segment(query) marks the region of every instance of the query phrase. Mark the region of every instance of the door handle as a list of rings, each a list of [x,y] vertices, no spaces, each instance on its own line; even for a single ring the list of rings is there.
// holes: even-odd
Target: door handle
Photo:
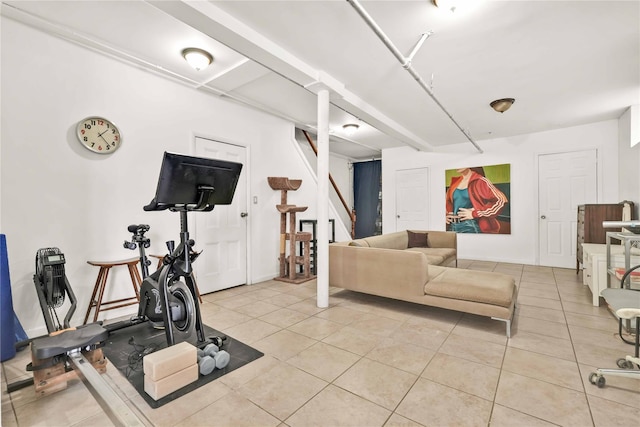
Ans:
[[[248,216],[248,213],[246,212],[241,212],[240,216],[243,218]]]
[[[546,217],[547,216],[543,215],[542,214],[541,219],[546,219]]]
[[[400,218],[400,215],[397,215],[397,218]]]

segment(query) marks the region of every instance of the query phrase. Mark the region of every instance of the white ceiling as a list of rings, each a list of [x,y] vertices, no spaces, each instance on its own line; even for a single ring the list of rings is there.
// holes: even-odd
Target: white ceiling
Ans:
[[[319,86],[331,88],[331,151],[355,159],[371,158],[384,148],[407,145],[424,150],[436,150],[442,145],[467,143],[470,151],[478,150],[469,139],[482,148],[482,141],[618,118],[630,105],[640,104],[640,1],[505,1],[475,0],[470,10],[459,9],[454,13],[437,8],[430,0],[398,1],[359,1],[362,7],[403,56],[408,57],[423,33],[432,31],[409,65],[425,81],[426,90],[417,83],[348,1],[148,1],[126,1],[2,1],[2,14],[200,90],[239,101],[288,119],[304,129],[313,130],[317,126],[315,92]],[[201,47],[214,55],[214,64],[200,73],[190,68],[179,54],[184,47]],[[488,102],[505,96],[517,99],[511,110],[501,114],[491,110]],[[354,137],[346,137],[341,126],[348,122],[359,122],[361,129]]]

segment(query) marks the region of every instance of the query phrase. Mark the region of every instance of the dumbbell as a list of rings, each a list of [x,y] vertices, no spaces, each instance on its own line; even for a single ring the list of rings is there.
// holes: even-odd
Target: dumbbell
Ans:
[[[214,344],[209,344],[203,349],[198,349],[198,359],[199,371],[201,375],[208,375],[215,369],[222,369],[226,367],[230,361],[230,357],[229,353],[223,350],[219,350],[218,346]]]
[[[211,373],[215,368],[215,360],[211,357],[206,355],[202,349],[197,349],[197,353],[199,372],[202,375],[207,375]]]
[[[227,339],[227,337],[223,335],[222,337],[218,336],[211,336],[207,338],[220,349],[221,349],[224,344],[224,340],[225,342]]]

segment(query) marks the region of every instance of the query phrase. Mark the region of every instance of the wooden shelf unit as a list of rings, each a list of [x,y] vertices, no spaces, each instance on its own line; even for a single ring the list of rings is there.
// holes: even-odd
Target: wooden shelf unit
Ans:
[[[605,229],[601,226],[603,221],[618,221],[622,220],[622,212],[624,207],[624,203],[616,204],[584,204],[578,206],[577,217],[577,234],[576,257],[576,273],[579,271],[580,265],[583,261],[583,256],[582,243],[606,244],[606,231],[621,231],[621,229]],[[633,213],[633,205],[631,210]]]

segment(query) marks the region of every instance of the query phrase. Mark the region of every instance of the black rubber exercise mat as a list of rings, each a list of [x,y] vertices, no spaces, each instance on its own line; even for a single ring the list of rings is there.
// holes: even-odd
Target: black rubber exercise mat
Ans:
[[[106,341],[103,351],[110,363],[122,373],[138,392],[152,408],[157,408],[202,386],[263,356],[263,353],[231,337],[227,336],[222,349],[230,353],[230,361],[224,369],[216,369],[207,376],[200,375],[198,380],[156,401],[144,391],[143,357],[150,352],[159,350],[167,347],[165,331],[161,329],[155,329],[148,321],[140,324],[132,326],[112,332]],[[203,324],[205,338],[212,336],[223,336],[220,332]],[[187,340],[193,345],[197,345],[195,333],[191,340]]]

